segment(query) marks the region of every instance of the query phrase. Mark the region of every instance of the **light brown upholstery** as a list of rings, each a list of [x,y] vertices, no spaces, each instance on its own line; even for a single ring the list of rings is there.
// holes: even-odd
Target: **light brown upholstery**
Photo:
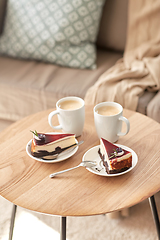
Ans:
[[[0,133],[2,131],[14,122],[14,121],[7,120],[5,119],[6,120],[1,119],[0,122]]]
[[[160,123],[160,90],[149,103],[147,107],[147,115],[152,118],[156,121]]]
[[[126,40],[127,20],[127,16],[128,0],[107,0],[105,3],[104,7],[101,21],[100,26],[97,42],[97,45],[107,49],[113,49],[119,51],[124,51]]]
[[[71,95],[75,95],[84,98],[85,94],[89,87],[93,85],[97,80],[102,73],[113,65],[123,54],[106,51],[99,50],[98,53],[97,64],[98,66],[96,70],[86,70],[66,68],[50,64],[46,64],[41,62],[30,61],[26,61],[18,60],[10,58],[0,57],[0,118],[4,119],[13,120],[17,120],[23,117],[36,112],[50,108],[54,108],[57,100],[65,96]]]
[[[122,57],[126,41],[127,17],[128,0],[107,0],[105,3],[101,20],[97,43],[97,45],[102,49],[98,51],[97,62],[97,70],[84,70],[65,68],[50,64],[48,64],[32,61],[26,61],[4,57],[0,56],[0,117],[4,124],[4,120],[17,120],[29,114],[49,108],[55,107],[55,102],[61,97],[69,95],[76,95],[84,98],[85,94],[89,87],[93,85],[98,80],[99,76],[114,64],[118,59]],[[139,98],[137,110],[142,113],[147,114],[155,119],[159,119],[159,113],[156,113],[157,109],[156,104],[159,98],[160,97],[154,97],[155,93],[145,92],[145,94]],[[4,24],[6,4],[8,0],[0,0],[0,34],[1,34]],[[114,49],[115,51],[108,51],[108,49]]]
[[[143,95],[139,97],[139,99],[137,108],[136,112],[137,111],[145,115],[147,115],[147,107],[149,103],[155,95],[157,93],[145,91]]]

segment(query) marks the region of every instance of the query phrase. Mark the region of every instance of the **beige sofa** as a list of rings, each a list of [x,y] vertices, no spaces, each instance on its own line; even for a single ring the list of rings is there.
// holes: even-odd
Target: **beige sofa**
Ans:
[[[96,82],[101,75],[103,73],[115,64],[123,55],[126,42],[127,20],[127,16],[128,0],[107,0],[104,6],[96,45],[97,45],[97,69],[93,70],[87,70],[67,68],[52,64],[29,60],[22,60],[0,55],[0,131],[12,123],[30,114],[31,114],[54,107],[57,100],[65,96],[72,95],[78,96],[84,98],[88,89]],[[160,92],[151,92],[145,91],[143,95],[139,97],[139,102],[137,107],[137,111],[143,114],[145,114],[157,121],[160,122]],[[5,20],[7,0],[0,0],[0,37],[3,33]],[[127,210],[124,209],[123,214],[124,216],[128,214]]]
[[[117,0],[107,0],[104,6],[100,26],[97,42],[97,69],[91,70],[72,69],[48,63],[16,59],[4,56],[0,56],[0,129],[2,129],[11,123],[36,112],[50,108],[54,108],[57,100],[65,96],[74,95],[84,98],[87,91],[98,79],[100,75],[116,63],[116,61],[122,57],[126,40],[127,18],[127,9],[128,1],[126,0],[121,1]],[[146,91],[143,96],[140,96],[137,111],[147,115],[160,122],[160,93],[154,93]],[[5,20],[6,6],[7,0],[0,0],[0,34],[3,34],[3,28]]]

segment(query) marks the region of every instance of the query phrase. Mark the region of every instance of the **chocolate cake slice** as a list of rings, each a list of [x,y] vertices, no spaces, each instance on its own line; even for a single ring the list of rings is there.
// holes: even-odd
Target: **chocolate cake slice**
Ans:
[[[119,173],[125,171],[131,167],[132,167],[132,153],[124,149],[120,148],[117,146],[102,138],[100,140],[100,147],[98,151],[99,154],[103,162],[103,164],[108,174],[112,174]]]
[[[65,150],[72,146],[76,145],[75,135],[73,134],[56,134],[52,133],[48,134],[44,133],[37,133],[36,131],[34,132],[33,133],[33,137],[31,147],[31,154],[35,157],[40,158],[48,156],[52,156],[55,154],[60,153]]]

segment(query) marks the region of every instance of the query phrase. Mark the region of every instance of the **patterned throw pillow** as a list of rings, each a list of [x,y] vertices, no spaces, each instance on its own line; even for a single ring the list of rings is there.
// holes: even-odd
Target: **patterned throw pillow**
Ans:
[[[98,31],[104,0],[8,0],[7,13],[4,32],[0,38],[0,52],[1,54],[24,59],[31,59],[54,63],[63,66],[79,68],[90,68],[94,69],[96,66],[96,48],[95,43]]]

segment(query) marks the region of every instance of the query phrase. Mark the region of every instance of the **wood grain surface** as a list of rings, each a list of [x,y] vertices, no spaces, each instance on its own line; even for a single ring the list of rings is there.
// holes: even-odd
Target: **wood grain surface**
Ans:
[[[129,119],[131,128],[129,133],[125,136],[120,138],[117,143],[130,147],[138,154],[138,162],[135,168],[131,171],[123,175],[114,177],[109,177],[99,176],[90,172],[86,169],[82,167],[77,169],[60,175],[52,179],[49,178],[49,175],[54,172],[78,165],[82,160],[84,153],[90,148],[99,144],[99,140],[96,133],[93,116],[93,106],[86,106],[86,116],[84,130],[82,135],[77,141],[84,140],[84,142],[79,148],[75,155],[65,161],[51,164],[39,162],[29,157],[26,152],[26,145],[32,137],[30,130],[36,130],[39,132],[51,132],[55,131],[48,125],[48,115],[53,109],[37,113],[27,117],[11,125],[0,134],[0,195],[17,205],[35,211],[49,214],[65,216],[82,216],[106,213],[132,206],[147,198],[160,190],[160,125],[153,120],[139,113],[127,110],[124,110],[124,116]],[[56,117],[53,119],[55,124],[59,123]]]

